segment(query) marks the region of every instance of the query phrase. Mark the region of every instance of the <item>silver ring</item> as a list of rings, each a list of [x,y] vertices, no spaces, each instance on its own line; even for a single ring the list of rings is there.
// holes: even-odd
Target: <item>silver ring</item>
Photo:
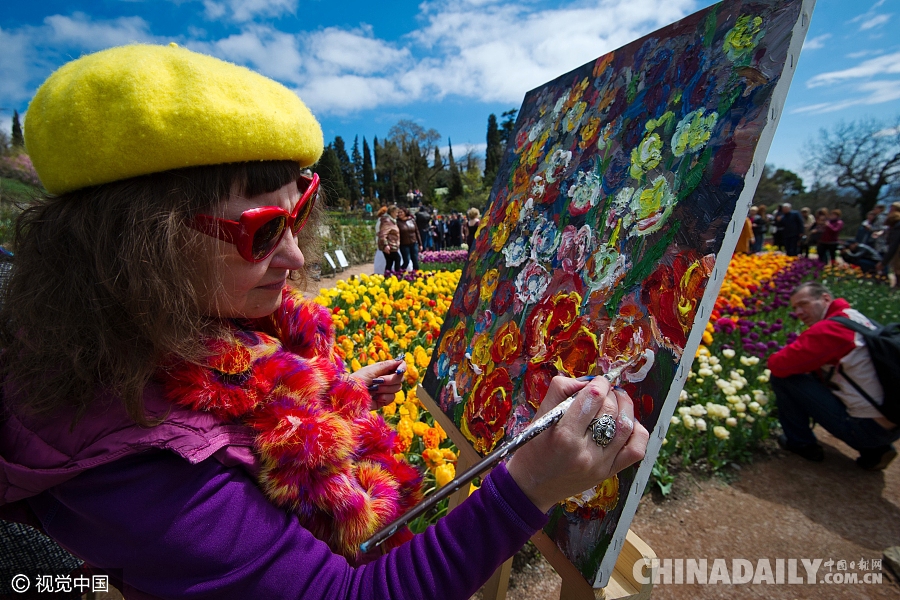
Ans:
[[[605,414],[592,420],[588,428],[591,433],[592,439],[597,445],[605,448],[615,437],[616,433],[616,421],[611,415]]]

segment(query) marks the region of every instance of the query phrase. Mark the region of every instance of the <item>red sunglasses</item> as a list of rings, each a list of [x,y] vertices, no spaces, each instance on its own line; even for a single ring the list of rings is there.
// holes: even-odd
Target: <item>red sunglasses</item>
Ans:
[[[306,223],[315,204],[320,181],[317,173],[310,177],[302,177],[297,180],[297,185],[301,195],[291,214],[279,207],[267,206],[251,209],[243,212],[237,222],[202,214],[196,215],[190,224],[192,228],[205,234],[236,245],[238,252],[242,258],[252,263],[261,262],[272,254],[289,228],[295,236]]]

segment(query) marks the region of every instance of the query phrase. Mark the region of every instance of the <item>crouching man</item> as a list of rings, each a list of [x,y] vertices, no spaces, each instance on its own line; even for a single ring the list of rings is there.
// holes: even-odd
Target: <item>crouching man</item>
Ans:
[[[881,255],[872,247],[854,240],[849,242],[847,246],[841,252],[842,258],[849,264],[857,266],[865,273],[875,273],[877,264],[881,262]]]
[[[835,299],[826,287],[816,282],[806,282],[796,288],[791,297],[791,305],[796,315],[808,327],[796,340],[769,357],[768,366],[772,373],[771,384],[776,397],[779,417],[784,433],[778,441],[783,448],[812,461],[824,460],[824,453],[810,427],[810,418],[860,453],[856,461],[861,468],[868,470],[883,470],[897,454],[891,443],[900,438],[900,429],[859,393],[842,373],[854,381],[878,403],[883,402],[884,394],[862,336],[829,317],[842,316],[875,329],[869,319],[854,309],[842,298]]]

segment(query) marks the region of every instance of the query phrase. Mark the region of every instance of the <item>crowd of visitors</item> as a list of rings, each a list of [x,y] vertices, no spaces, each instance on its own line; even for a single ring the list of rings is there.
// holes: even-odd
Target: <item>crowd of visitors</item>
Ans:
[[[900,201],[887,206],[878,203],[868,214],[865,220],[858,228],[853,239],[841,236],[846,233],[841,209],[820,208],[813,213],[810,208],[805,207],[797,211],[788,203],[783,203],[773,215],[767,214],[767,208],[763,205],[752,207],[737,245],[737,253],[761,252],[766,237],[770,235],[773,246],[791,256],[809,256],[813,251],[821,262],[828,264],[835,262],[840,257],[845,263],[857,266],[867,273],[887,275],[894,279],[900,276]]]
[[[752,206],[736,246],[736,253],[754,253],[762,251],[767,238],[775,248],[791,256],[809,256],[812,252],[825,264],[833,263],[840,257],[845,263],[857,266],[866,273],[888,275],[895,286],[900,274],[900,201],[887,206],[878,203],[850,239],[846,235],[841,209],[818,208],[814,213],[809,207],[795,210],[789,202],[783,204],[770,214],[765,205]],[[419,269],[419,251],[471,247],[481,221],[479,208],[470,208],[465,215],[455,212],[444,215],[419,204],[408,207],[383,206],[374,212],[377,246],[373,272],[382,274],[386,271]]]
[[[428,209],[423,203],[408,207],[402,207],[395,205],[381,207],[374,213],[375,221],[376,250],[374,260],[374,272],[379,275],[389,271],[419,270],[419,251],[438,251],[456,248],[470,247],[474,240],[475,233],[480,223],[480,211],[476,208],[470,208],[464,216],[456,211],[445,215]]]

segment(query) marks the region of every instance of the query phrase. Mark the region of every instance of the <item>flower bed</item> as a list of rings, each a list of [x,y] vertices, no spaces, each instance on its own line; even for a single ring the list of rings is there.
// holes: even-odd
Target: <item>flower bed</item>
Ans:
[[[770,253],[735,256],[729,268],[658,459],[651,480],[665,495],[673,482],[672,467],[702,464],[714,472],[731,463],[750,461],[753,450],[779,426],[773,410],[774,397],[768,387],[767,357],[797,336],[804,326],[790,314],[789,297],[793,288],[803,280],[815,277],[831,286],[836,296],[844,297],[868,316],[883,322],[900,320],[900,292],[889,290],[882,282],[864,277],[857,268],[822,268],[820,262]],[[399,277],[365,276],[322,292],[317,301],[332,309],[339,349],[351,369],[403,354],[409,366],[403,391],[381,413],[400,432],[397,450],[426,473],[426,488],[431,490],[452,480],[457,452],[443,431],[417,401],[414,390],[430,360],[434,343],[462,272],[458,271],[404,273]],[[421,530],[436,515],[432,515],[415,526]]]
[[[337,350],[352,371],[365,365],[403,355],[407,364],[403,390],[397,394],[394,402],[381,409],[382,416],[398,431],[396,451],[405,455],[410,463],[421,468],[425,476],[426,494],[454,479],[458,452],[441,427],[420,404],[415,393],[421,374],[429,363],[433,346],[461,275],[461,271],[449,272],[408,272],[402,278],[364,275],[350,281],[339,281],[335,287],[321,291],[316,301],[331,309],[336,332]],[[410,525],[414,532],[421,531],[446,510],[446,501],[439,509]]]
[[[419,259],[422,270],[427,270],[431,271],[438,270],[447,270],[451,271],[464,268],[468,255],[468,250],[444,250],[442,251],[423,251],[419,253]]]
[[[419,259],[421,263],[464,263],[468,257],[468,252],[465,250],[443,250],[441,251],[423,251],[419,253]]]

